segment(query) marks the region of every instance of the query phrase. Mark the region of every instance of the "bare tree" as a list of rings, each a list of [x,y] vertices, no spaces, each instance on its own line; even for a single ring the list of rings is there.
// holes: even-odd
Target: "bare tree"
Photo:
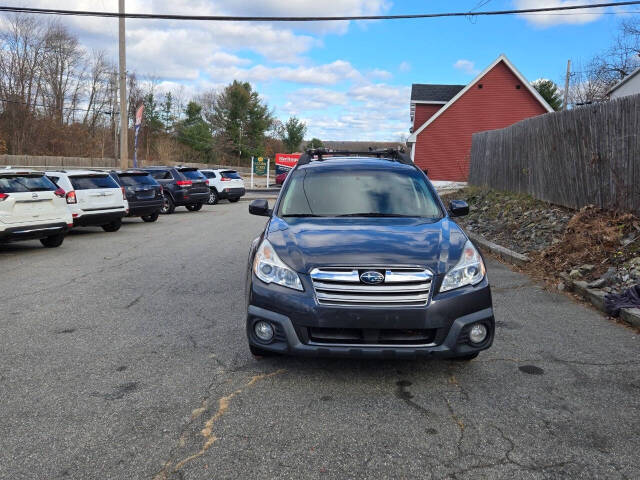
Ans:
[[[90,131],[94,131],[97,123],[102,117],[104,111],[108,109],[111,102],[110,81],[110,75],[114,67],[108,60],[104,51],[93,51],[90,63],[87,106],[83,121]]]
[[[83,51],[79,45],[76,37],[72,35],[64,25],[52,21],[45,36],[45,52],[43,64],[43,73],[46,89],[42,94],[43,103],[46,105],[50,115],[57,120],[58,124],[68,123],[71,116],[78,104],[86,69],[86,59]]]
[[[8,136],[9,153],[21,152],[33,130],[33,125],[27,121],[28,117],[36,112],[39,95],[43,83],[41,74],[45,48],[44,40],[46,28],[42,21],[36,18],[20,15],[3,18],[4,25],[0,34],[0,95],[2,99],[2,105],[3,115],[12,127]]]
[[[640,19],[636,18],[625,19],[622,23],[612,45],[602,53],[596,56],[588,62],[584,68],[580,68],[572,76],[570,95],[570,102],[574,104],[582,104],[605,100],[609,89],[640,66]]]

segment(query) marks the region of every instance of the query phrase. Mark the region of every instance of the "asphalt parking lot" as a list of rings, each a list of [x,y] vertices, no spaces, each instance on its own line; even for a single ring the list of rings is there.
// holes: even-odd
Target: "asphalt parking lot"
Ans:
[[[265,218],[248,216],[246,203],[223,203],[192,214],[183,208],[151,225],[129,219],[117,234],[91,228],[74,231],[59,250],[43,249],[37,241],[0,246],[0,294],[3,312],[0,322],[0,479],[43,479],[378,478],[465,479],[640,478],[640,337],[559,293],[547,292],[527,278],[494,261],[488,262],[498,326],[495,346],[470,363],[446,361],[378,361],[278,358],[254,359],[249,353],[244,336],[244,275],[249,244],[265,223]]]

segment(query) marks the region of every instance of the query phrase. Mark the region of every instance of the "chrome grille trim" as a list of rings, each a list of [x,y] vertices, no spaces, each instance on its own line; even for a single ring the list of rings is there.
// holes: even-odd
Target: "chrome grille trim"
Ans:
[[[395,306],[423,306],[428,303],[433,277],[432,272],[424,268],[412,267],[326,267],[313,269],[310,273],[317,303],[321,305],[350,306],[372,306],[376,307]],[[368,270],[385,271],[385,280],[382,284],[368,285],[360,282],[360,272]]]

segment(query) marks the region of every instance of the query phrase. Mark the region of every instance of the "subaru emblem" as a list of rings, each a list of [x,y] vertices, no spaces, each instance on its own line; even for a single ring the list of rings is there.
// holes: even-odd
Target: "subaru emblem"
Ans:
[[[360,274],[360,279],[362,283],[373,285],[379,284],[384,282],[384,275],[376,271],[368,271]]]

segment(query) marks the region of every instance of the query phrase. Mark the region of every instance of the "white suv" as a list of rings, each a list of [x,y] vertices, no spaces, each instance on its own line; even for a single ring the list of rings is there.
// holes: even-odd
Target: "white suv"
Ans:
[[[65,200],[65,191],[58,187],[45,176],[44,172],[25,169],[15,169],[7,168],[0,170],[0,242],[39,239],[44,246],[52,248],[60,246],[63,242],[66,233],[73,224],[71,215]]]
[[[66,200],[73,219],[73,226],[101,226],[106,232],[114,232],[120,229],[123,217],[127,214],[128,206],[124,190],[107,172],[87,170],[62,170],[45,172],[49,179],[66,191]]]
[[[231,202],[237,202],[241,197],[245,195],[245,186],[243,181],[239,174],[234,170],[224,169],[205,169],[200,171],[204,174],[207,179],[207,184],[210,190],[209,198],[207,204],[212,205],[216,204],[219,199],[227,199]]]

